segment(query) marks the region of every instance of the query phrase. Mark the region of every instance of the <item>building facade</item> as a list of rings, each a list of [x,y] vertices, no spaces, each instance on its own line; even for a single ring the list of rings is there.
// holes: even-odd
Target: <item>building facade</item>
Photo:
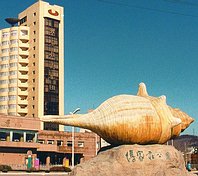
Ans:
[[[29,59],[28,61],[29,53],[29,27],[25,26],[20,26],[22,27],[17,27],[7,28],[0,31],[0,43],[1,41],[0,50],[0,88],[0,113],[8,114],[9,115],[13,115],[26,116],[28,112],[28,107],[27,109],[28,103],[28,65]]]
[[[72,134],[69,132],[56,131],[40,130],[40,122],[39,118],[30,118],[15,116],[10,116],[0,115],[0,165],[8,165],[15,169],[27,169],[27,163],[28,157],[32,157],[32,167],[34,167],[34,161],[39,158],[40,169],[49,169],[49,165],[65,165],[65,159],[69,160],[68,165],[71,165],[72,159]],[[76,165],[84,160],[87,160],[95,156],[98,150],[97,145],[95,145],[99,142],[99,138],[94,133],[90,132],[83,133],[75,133],[75,142],[74,144],[75,157],[74,159]]]
[[[1,44],[0,49],[0,113],[11,115],[34,117],[42,117],[45,115],[64,115],[64,26],[64,14],[63,7],[52,5],[46,2],[38,1],[19,14],[18,17],[19,21],[17,26],[0,30],[0,40]],[[59,131],[57,130],[63,131],[63,127],[52,123],[45,123],[41,122],[41,129]]]
[[[64,115],[64,30],[63,7],[52,5],[43,1],[38,1],[26,9],[18,15],[18,19],[11,20],[12,27],[7,28],[0,30],[0,123],[0,164],[10,165],[14,169],[26,169],[30,157],[32,162],[32,167],[34,167],[34,161],[39,160],[40,164],[45,166],[56,165],[65,165],[65,160],[69,161],[69,165],[71,165],[73,153],[72,149],[74,146],[74,160],[76,164],[83,160],[87,160],[95,156],[99,148],[99,138],[96,134],[89,131],[84,131],[80,133],[74,133],[74,139],[71,132],[64,132],[63,126],[50,123],[43,123],[42,118],[46,115]],[[13,21],[17,22],[14,26]]]

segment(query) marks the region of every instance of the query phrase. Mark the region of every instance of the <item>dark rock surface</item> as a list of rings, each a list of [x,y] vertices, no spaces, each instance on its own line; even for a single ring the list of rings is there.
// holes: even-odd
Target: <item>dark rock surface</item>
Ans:
[[[162,145],[123,145],[121,146],[115,147],[102,152],[92,159],[76,166],[70,174],[70,176],[194,176],[186,170],[184,160],[182,154],[172,146]]]

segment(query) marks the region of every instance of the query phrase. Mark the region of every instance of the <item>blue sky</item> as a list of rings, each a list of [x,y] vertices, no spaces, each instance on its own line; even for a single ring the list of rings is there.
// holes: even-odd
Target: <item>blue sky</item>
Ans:
[[[136,94],[139,82],[145,82],[149,94],[155,96],[166,95],[168,104],[174,107],[178,107],[197,120],[184,132],[188,134],[193,134],[193,128],[196,135],[198,135],[198,101],[198,48],[198,2],[194,0],[132,0],[47,0],[51,4],[55,4],[63,6],[65,11],[65,93],[65,115],[79,106],[81,109],[81,113],[86,113],[88,109],[95,108],[107,99],[115,95],[122,94]],[[4,28],[9,26],[3,20],[7,17],[16,17],[18,13],[22,11],[30,5],[37,1],[35,0],[0,0],[1,9],[0,28]]]

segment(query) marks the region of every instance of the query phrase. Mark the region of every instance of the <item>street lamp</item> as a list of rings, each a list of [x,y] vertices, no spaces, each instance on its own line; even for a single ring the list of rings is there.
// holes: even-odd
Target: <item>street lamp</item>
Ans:
[[[72,170],[74,167],[74,126],[72,126]],[[78,108],[72,112],[69,113],[72,115],[78,112],[79,110],[80,112],[80,108]]]

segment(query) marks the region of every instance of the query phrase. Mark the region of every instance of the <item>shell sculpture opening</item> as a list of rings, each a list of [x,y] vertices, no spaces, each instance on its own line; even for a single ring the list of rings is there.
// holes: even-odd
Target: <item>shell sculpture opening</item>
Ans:
[[[189,126],[194,120],[189,116],[185,113],[178,109],[174,109],[166,104],[166,96],[157,97],[153,97],[148,95],[145,84],[140,82],[138,91],[137,96],[131,95],[121,95],[115,96],[107,100],[103,103],[97,108],[93,111],[87,114],[79,114],[60,116],[56,116],[52,115],[43,117],[43,121],[48,122],[52,122],[56,123],[70,126],[74,126],[83,128],[88,129],[96,133],[109,143],[113,145],[128,144],[162,144],[168,141],[168,140],[177,136]]]

